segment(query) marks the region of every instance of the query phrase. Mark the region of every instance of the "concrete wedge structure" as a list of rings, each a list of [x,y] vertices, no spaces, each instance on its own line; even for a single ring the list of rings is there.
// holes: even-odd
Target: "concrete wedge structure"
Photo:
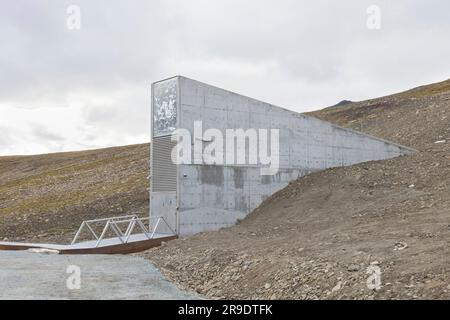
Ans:
[[[387,159],[410,154],[416,150],[398,144],[340,127],[324,121],[180,76],[156,82],[152,86],[152,124],[150,216],[163,216],[177,234],[186,235],[215,230],[232,225],[255,209],[268,197],[286,186],[291,181],[316,171],[370,161]],[[180,132],[189,133],[192,139],[189,143],[183,142],[185,147],[181,153],[179,148],[182,141]],[[215,162],[205,161],[205,155],[213,149]],[[277,159],[276,170],[265,160],[270,152],[271,160]],[[240,141],[239,135],[228,137],[229,132],[244,134]],[[244,154],[246,162],[235,161]],[[257,146],[256,157],[251,142]],[[266,133],[265,144],[260,141]],[[271,143],[278,141],[277,149]],[[180,161],[181,156],[189,161]],[[262,150],[266,157],[261,156]]]

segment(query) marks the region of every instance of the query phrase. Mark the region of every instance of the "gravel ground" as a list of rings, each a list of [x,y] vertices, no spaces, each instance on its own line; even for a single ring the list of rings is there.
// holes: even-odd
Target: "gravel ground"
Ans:
[[[24,252],[0,251],[0,299],[120,299],[141,299],[148,300],[161,299],[165,300],[178,299],[193,299],[197,296],[182,291],[169,281],[152,265],[148,261],[138,257],[130,256],[82,255],[66,256],[51,254],[43,254]],[[81,273],[80,289],[68,290],[67,281],[71,284],[78,284],[72,280],[75,273],[69,266],[79,266]]]

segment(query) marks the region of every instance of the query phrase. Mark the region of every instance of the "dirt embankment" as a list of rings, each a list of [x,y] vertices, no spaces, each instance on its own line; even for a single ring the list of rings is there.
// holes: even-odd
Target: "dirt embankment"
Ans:
[[[241,298],[335,299],[424,298],[450,298],[450,80],[392,96],[325,109],[312,115],[335,123],[416,148],[420,151],[411,156],[332,169],[301,178],[273,196],[239,224],[231,228],[177,240],[146,253],[169,277],[187,288],[212,297]],[[367,285],[369,266],[379,267],[381,274],[381,290],[370,290]]]

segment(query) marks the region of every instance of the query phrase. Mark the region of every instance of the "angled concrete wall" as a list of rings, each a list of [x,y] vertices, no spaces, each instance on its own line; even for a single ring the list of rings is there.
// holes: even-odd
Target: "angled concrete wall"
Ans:
[[[262,164],[250,165],[177,165],[177,190],[174,200],[177,205],[177,212],[167,212],[158,199],[165,194],[152,195],[152,215],[164,215],[177,229],[180,234],[189,234],[214,230],[233,225],[237,219],[241,219],[257,207],[268,197],[277,191],[287,186],[290,181],[315,171],[333,167],[345,166],[368,161],[386,159],[408,154],[415,150],[394,143],[342,128],[318,119],[297,113],[183,77],[177,77],[177,127],[187,129],[193,134],[195,121],[202,121],[204,131],[211,128],[223,130],[232,129],[279,129],[280,148],[279,152],[280,168],[277,174],[272,176],[262,176],[260,170]]]

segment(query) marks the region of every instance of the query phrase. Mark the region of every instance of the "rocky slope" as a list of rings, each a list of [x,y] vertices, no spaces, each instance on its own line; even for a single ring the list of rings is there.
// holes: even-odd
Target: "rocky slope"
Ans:
[[[450,298],[450,80],[399,94],[357,103],[346,104],[311,113],[317,117],[419,149],[415,155],[384,161],[365,163],[350,167],[330,169],[301,178],[273,196],[239,224],[231,228],[170,242],[165,246],[146,253],[168,276],[185,287],[211,297],[242,298],[335,299]],[[374,283],[370,277],[376,268],[381,272],[381,290],[372,290],[366,283]]]
[[[79,152],[73,152],[34,156],[0,157],[0,240],[19,241],[54,241],[64,243],[70,241],[83,220],[134,213],[144,216],[148,216],[148,206],[149,144]]]

